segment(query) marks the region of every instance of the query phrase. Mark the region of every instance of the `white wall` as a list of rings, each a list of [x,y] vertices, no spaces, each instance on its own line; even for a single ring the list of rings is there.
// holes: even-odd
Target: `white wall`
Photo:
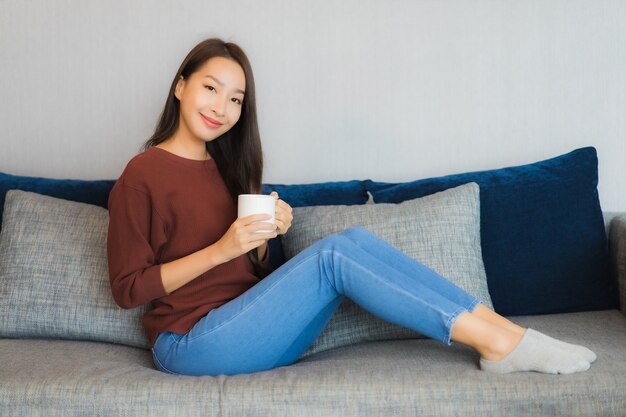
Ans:
[[[533,162],[589,145],[597,147],[600,161],[600,194],[604,210],[626,210],[626,2],[622,0],[502,1],[391,0],[293,1],[160,1],[0,0],[0,171],[23,175],[83,178],[115,178],[153,130],[174,72],[189,49],[205,37],[218,36],[239,43],[248,54],[255,72],[260,121],[266,159],[265,182],[293,183],[372,178],[383,181],[398,181]]]

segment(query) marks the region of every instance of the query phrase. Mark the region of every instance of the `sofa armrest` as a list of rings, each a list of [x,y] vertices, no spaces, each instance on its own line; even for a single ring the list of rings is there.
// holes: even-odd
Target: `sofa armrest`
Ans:
[[[626,316],[626,213],[622,213],[613,217],[610,222],[609,239],[609,250],[611,262],[611,268],[614,279],[617,281],[620,300],[620,309]]]

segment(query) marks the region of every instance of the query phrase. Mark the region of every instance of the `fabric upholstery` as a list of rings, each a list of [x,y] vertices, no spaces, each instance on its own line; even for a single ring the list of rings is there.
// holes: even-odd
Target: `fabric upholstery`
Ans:
[[[321,238],[353,226],[365,227],[412,258],[423,263],[481,300],[488,306],[492,306],[487,287],[480,245],[480,218],[479,189],[475,182],[429,196],[397,204],[377,204],[353,206],[322,206],[293,208],[294,219],[290,232],[282,236],[283,246],[288,260]],[[305,355],[334,347],[370,340],[377,340],[416,337],[416,333],[376,318],[346,298],[342,303],[327,327]]]
[[[108,203],[108,195],[114,183],[114,180],[85,180],[44,178],[40,177],[18,176],[0,172],[0,220],[1,222],[6,192],[11,189],[17,189],[69,200],[91,204],[106,208]]]
[[[6,201],[0,248],[0,319],[0,335],[8,337],[52,337],[107,341],[148,348],[140,319],[148,306],[124,311],[115,304],[110,293],[106,252],[106,237],[108,222],[108,211],[100,207],[18,190],[11,190],[6,193]],[[360,204],[366,201],[367,195],[358,182],[283,186],[279,187],[281,198],[289,198],[297,204],[310,203],[315,193],[326,196],[322,201],[336,201],[347,204]],[[91,182],[68,180],[56,180],[58,188],[75,194],[52,193],[68,198],[82,198],[92,191],[107,203],[108,197],[107,181]],[[11,187],[23,184],[46,191],[55,191],[42,186],[53,186],[55,179],[27,182],[25,178],[14,178]],[[278,247],[270,252],[282,259],[282,248]]]
[[[288,203],[292,208],[306,206],[329,205],[333,204],[338,205],[356,205],[365,204],[368,200],[369,196],[362,181],[353,180],[351,181],[344,181],[304,184],[265,184],[263,187],[263,194],[269,194],[273,191],[276,191],[281,199]],[[270,264],[272,269],[276,269],[286,261],[281,239],[273,239],[268,242],[270,253]]]
[[[587,346],[598,354],[598,359],[587,372],[564,376],[549,375],[530,372],[494,376],[478,369],[478,353],[462,345],[445,346],[436,340],[424,339],[366,343],[316,354],[294,365],[267,372],[229,377],[183,377],[163,374],[154,369],[148,351],[119,345],[74,341],[0,339],[0,415],[62,417],[107,415],[142,416],[217,416],[238,417],[383,416],[565,416],[569,417],[622,416],[626,406],[624,379],[626,372],[626,318],[617,310],[604,311],[538,316],[514,317],[514,321],[562,339]]]
[[[146,307],[124,310],[115,304],[110,292],[106,251],[106,239],[108,223],[108,214],[106,209],[92,205],[69,201],[17,190],[7,192],[3,227],[0,233],[0,337],[54,338],[92,340],[118,343],[148,348],[141,321]]]
[[[303,184],[264,184],[263,189],[263,194],[269,194],[273,191],[277,192],[280,198],[287,202],[291,207],[296,207],[337,204],[350,205],[365,204],[368,199],[368,194],[362,181],[356,180],[344,181]]]
[[[519,314],[543,314],[617,308],[617,290],[610,278],[607,243],[598,195],[598,162],[595,148],[587,147],[547,160],[521,166],[452,175],[397,184],[367,181],[366,185],[377,203],[396,203],[430,194],[472,181],[479,184],[481,191],[481,234],[482,250],[489,289],[496,311],[504,315]]]
[[[610,232],[609,236],[610,240],[610,252],[613,278],[619,288],[620,300],[620,308],[623,313],[626,314],[626,215],[622,214],[613,217],[610,223]]]

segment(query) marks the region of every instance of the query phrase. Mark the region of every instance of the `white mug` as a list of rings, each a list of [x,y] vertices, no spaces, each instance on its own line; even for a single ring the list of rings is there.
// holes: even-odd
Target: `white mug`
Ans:
[[[272,216],[270,220],[263,220],[260,222],[267,222],[275,224],[275,209],[276,199],[272,195],[254,194],[242,194],[238,196],[238,217],[240,218],[255,214],[268,214]],[[256,233],[266,233],[271,232],[274,230],[260,230]]]

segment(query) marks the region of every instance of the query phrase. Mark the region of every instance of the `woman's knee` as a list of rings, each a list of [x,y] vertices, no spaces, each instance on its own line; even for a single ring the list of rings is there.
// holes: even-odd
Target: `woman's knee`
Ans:
[[[366,239],[370,238],[375,235],[369,230],[363,227],[357,226],[355,227],[350,227],[344,230],[341,234],[353,241],[362,241]]]
[[[362,227],[350,227],[340,232],[329,235],[322,239],[319,243],[322,248],[327,249],[337,249],[340,247],[344,247],[349,248],[357,242],[361,242],[374,236],[372,232]]]

